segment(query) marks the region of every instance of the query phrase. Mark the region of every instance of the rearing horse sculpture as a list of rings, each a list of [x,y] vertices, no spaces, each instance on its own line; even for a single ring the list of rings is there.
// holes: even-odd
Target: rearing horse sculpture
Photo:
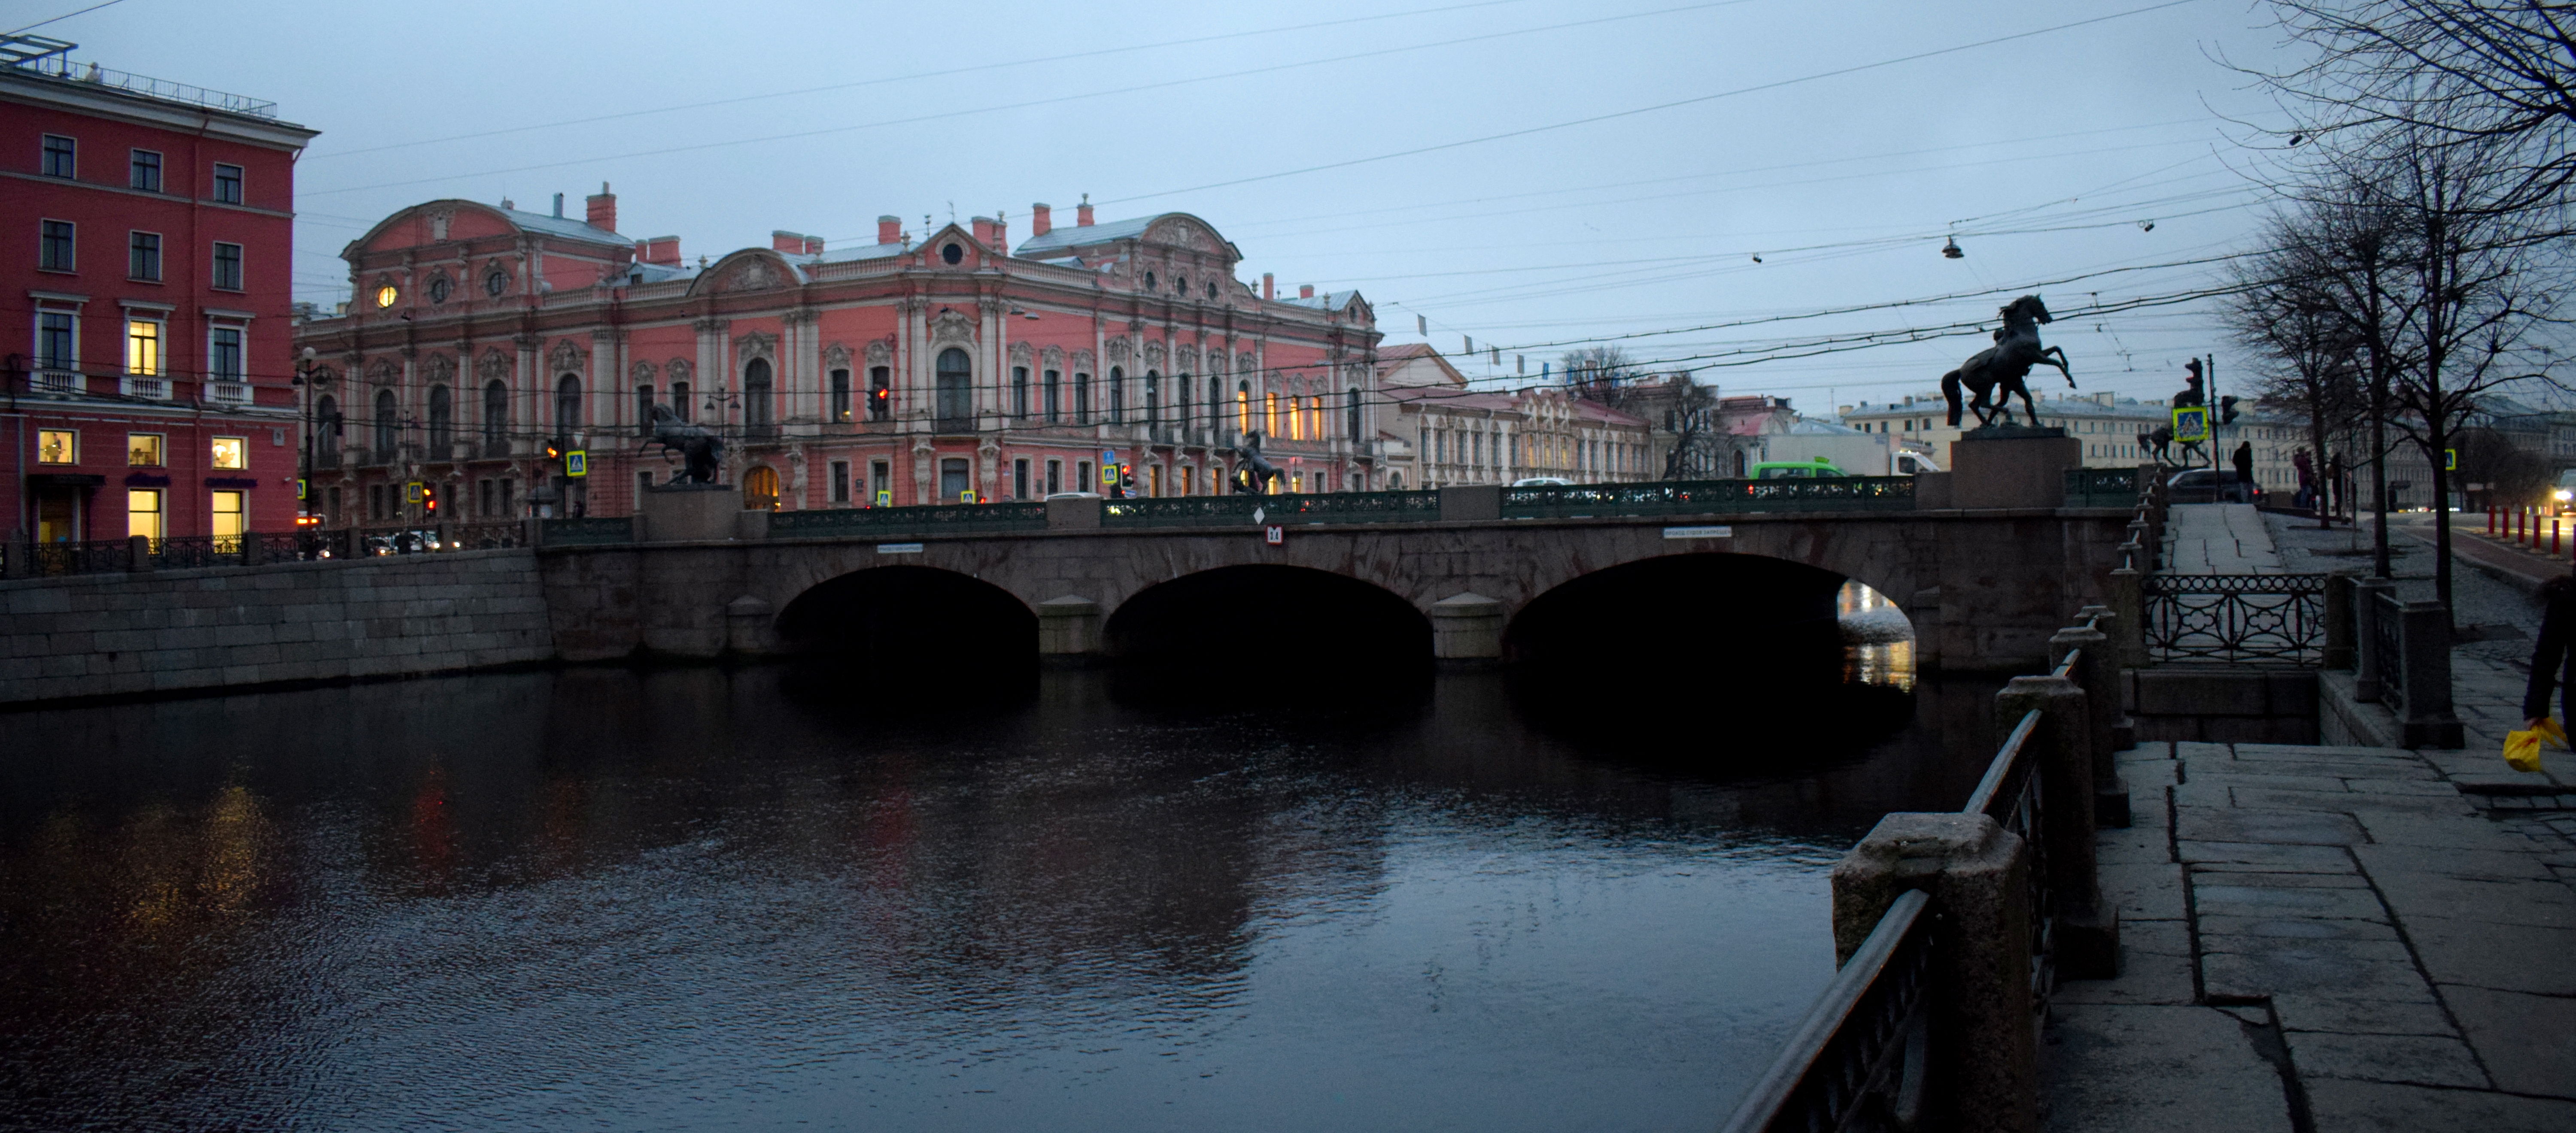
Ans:
[[[701,425],[681,420],[668,405],[655,404],[651,411],[651,433],[639,447],[638,454],[658,443],[666,458],[675,452],[685,459],[685,469],[681,477],[691,482],[709,484],[716,482],[722,457],[722,442],[714,432]]]
[[[2039,418],[2024,380],[2034,365],[2045,364],[2059,369],[2072,389],[2076,385],[2061,348],[2041,346],[2037,327],[2053,320],[2038,295],[2024,295],[1999,311],[2005,325],[1994,334],[1995,345],[1978,353],[1941,379],[1941,387],[1948,404],[1948,423],[1955,428],[1963,418],[1962,384],[1976,392],[1972,407],[1982,425],[1993,425],[1998,418],[2011,424],[2010,398],[2018,393],[2034,426]]]

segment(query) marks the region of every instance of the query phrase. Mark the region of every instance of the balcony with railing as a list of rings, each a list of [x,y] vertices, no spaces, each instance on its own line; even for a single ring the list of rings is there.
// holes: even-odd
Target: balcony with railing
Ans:
[[[104,68],[95,62],[81,63],[70,60],[67,54],[50,54],[22,61],[11,67],[11,73],[41,76],[65,82],[74,82],[115,89],[146,97],[274,120],[277,116],[275,102]],[[65,43],[60,46],[64,52],[78,45]]]

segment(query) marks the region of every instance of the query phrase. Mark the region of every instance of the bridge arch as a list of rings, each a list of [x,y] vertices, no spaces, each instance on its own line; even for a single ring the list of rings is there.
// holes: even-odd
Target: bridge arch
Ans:
[[[1573,575],[1535,594],[1514,611],[1504,627],[1503,652],[1506,661],[1542,668],[1652,665],[1717,674],[1731,680],[1802,679],[1838,670],[1843,652],[1836,597],[1853,577],[1822,565],[1755,553],[1696,550],[1639,557]]]
[[[1258,563],[1219,566],[1184,574],[1140,589],[1121,602],[1103,625],[1103,651],[1114,657],[1143,660],[1204,662],[1256,650],[1265,658],[1307,656],[1403,661],[1431,659],[1432,630],[1428,617],[1414,603],[1385,587],[1340,571],[1287,564]]]
[[[813,655],[912,663],[959,661],[1033,665],[1037,653],[1038,621],[1028,604],[1008,590],[964,572],[907,564],[876,566],[834,576],[805,589],[785,604],[773,622],[780,645],[788,651]]]

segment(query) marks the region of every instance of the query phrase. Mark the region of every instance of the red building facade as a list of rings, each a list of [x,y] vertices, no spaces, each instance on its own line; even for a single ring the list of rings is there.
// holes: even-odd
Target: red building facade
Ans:
[[[9,475],[0,488],[14,543],[237,535],[246,530],[286,531],[294,528],[298,418],[293,378],[290,292],[294,158],[316,132],[275,119],[273,104],[66,62],[59,54],[0,68],[0,217],[8,232],[6,318],[0,321],[0,355],[6,355]]]
[[[1369,306],[1355,293],[1282,297],[1234,278],[1239,252],[1204,221],[1180,212],[1097,225],[1087,204],[1067,227],[1036,205],[1032,238],[1013,249],[1005,223],[982,217],[917,235],[881,216],[875,244],[829,251],[818,238],[777,231],[770,245],[686,262],[678,238],[620,236],[616,200],[604,185],[579,216],[449,199],[399,211],[345,249],[355,300],[344,315],[304,323],[298,337],[324,360],[313,387],[317,502],[332,524],[358,527],[426,519],[410,485],[421,484],[449,520],[629,514],[643,486],[670,482],[677,459],[644,448],[655,405],[716,431],[726,442],[723,476],[753,508],[802,509],[1032,499],[1061,491],[1100,490],[1105,467],[1130,466],[1138,496],[1210,495],[1223,491],[1244,433],[1256,433],[1291,491],[1382,488],[1372,361],[1378,338]],[[576,478],[548,448],[583,452],[587,474]]]

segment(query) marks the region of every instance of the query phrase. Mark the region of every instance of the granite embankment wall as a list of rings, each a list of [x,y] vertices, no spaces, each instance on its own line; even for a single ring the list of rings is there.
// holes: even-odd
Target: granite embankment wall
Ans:
[[[550,660],[556,652],[535,552],[517,549],[323,562],[0,581],[0,703],[176,692],[243,685],[419,674]]]

